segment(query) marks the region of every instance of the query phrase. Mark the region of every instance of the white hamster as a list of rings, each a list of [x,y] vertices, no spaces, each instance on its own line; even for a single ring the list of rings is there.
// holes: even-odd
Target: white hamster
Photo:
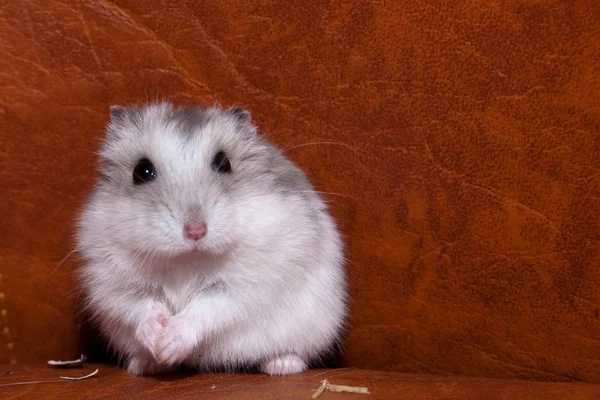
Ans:
[[[112,106],[105,140],[99,152],[101,177],[78,221],[78,250],[84,260],[79,276],[88,309],[108,343],[124,359],[128,372],[138,375],[156,374],[183,365],[205,370],[231,370],[255,368],[273,376],[301,373],[338,343],[347,315],[348,296],[341,236],[324,202],[308,181],[304,173],[258,133],[247,110],[237,107],[228,109],[195,107],[176,108],[167,102],[141,106]]]

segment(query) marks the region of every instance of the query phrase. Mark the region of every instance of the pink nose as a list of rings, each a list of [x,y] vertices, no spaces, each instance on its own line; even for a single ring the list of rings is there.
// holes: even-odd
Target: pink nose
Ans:
[[[184,225],[184,230],[186,238],[192,240],[197,241],[201,239],[206,236],[207,230],[207,225],[203,222],[189,222]]]

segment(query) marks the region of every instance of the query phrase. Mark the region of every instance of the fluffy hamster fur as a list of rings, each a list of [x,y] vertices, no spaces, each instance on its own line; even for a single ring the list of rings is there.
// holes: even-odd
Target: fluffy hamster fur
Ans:
[[[283,155],[281,151],[258,134],[248,112],[240,108],[175,108],[166,102],[138,107],[114,106],[100,154],[100,178],[78,222],[78,249],[85,262],[79,274],[88,309],[111,346],[125,361],[128,371],[138,375],[159,373],[181,364],[205,370],[257,367],[267,374],[284,375],[301,372],[331,349],[339,339],[347,312],[347,297],[341,238],[324,202],[308,181],[304,173]],[[133,172],[141,159],[148,159],[154,167],[154,179],[141,184],[134,184]],[[183,228],[191,221],[204,223],[205,236],[199,240],[190,239]],[[219,172],[213,164],[217,152],[223,152],[231,164],[231,172]]]

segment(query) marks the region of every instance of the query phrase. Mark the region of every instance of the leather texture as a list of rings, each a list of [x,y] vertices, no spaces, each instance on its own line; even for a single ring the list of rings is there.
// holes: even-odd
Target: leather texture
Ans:
[[[180,374],[153,378],[149,377],[144,378],[132,376],[119,369],[102,365],[87,365],[80,369],[68,370],[56,370],[43,365],[0,365],[0,394],[7,399],[63,399],[68,398],[87,399],[196,399],[205,397],[212,399],[271,399],[275,400],[300,399],[309,400],[325,378],[332,384],[367,388],[371,394],[336,393],[325,391],[316,400],[352,399],[361,400],[429,400],[433,399],[446,400],[539,400],[543,399],[564,400],[594,400],[600,398],[600,385],[583,383],[528,382],[521,380],[503,380],[408,374],[380,371],[371,371],[355,369],[309,371],[303,374],[285,377],[274,377],[250,374]],[[2,384],[27,381],[60,380],[58,376],[79,377],[89,374],[97,368],[99,372],[97,376],[83,381],[50,383],[2,387]]]
[[[95,153],[108,117],[108,106],[164,98],[177,102],[247,106],[261,130],[303,167],[328,200],[346,238],[352,305],[343,363],[354,367],[434,374],[600,382],[600,79],[600,9],[596,0],[325,1],[178,1],[4,0],[0,9],[0,177],[2,197],[0,204],[0,301],[3,307],[0,361],[22,363],[74,358],[94,338],[83,334],[75,318],[77,293],[72,274],[78,263],[76,254],[61,262],[73,249],[73,222],[95,180]]]

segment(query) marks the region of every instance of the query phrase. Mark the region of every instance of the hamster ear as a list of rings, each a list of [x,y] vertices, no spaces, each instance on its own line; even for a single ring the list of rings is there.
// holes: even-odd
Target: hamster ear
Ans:
[[[130,111],[128,107],[120,105],[114,105],[110,107],[110,116],[111,122],[115,122],[122,121]]]
[[[130,135],[140,130],[139,128],[140,124],[140,113],[138,108],[134,106],[128,106],[114,105],[110,107],[110,121],[106,129],[106,134],[108,139],[123,137],[125,135]]]
[[[250,124],[251,122],[252,117],[250,112],[244,108],[239,106],[234,106],[236,107],[229,108],[227,112],[235,117],[239,123],[244,124]]]

